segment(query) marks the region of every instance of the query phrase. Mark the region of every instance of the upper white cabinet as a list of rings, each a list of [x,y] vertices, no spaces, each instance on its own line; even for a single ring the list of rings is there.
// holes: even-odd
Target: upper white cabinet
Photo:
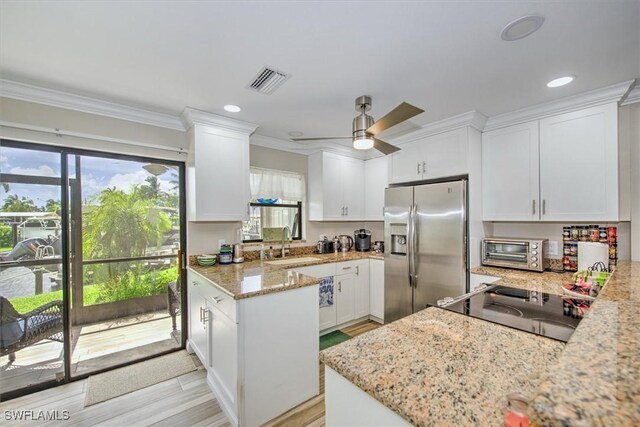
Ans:
[[[492,221],[511,220],[531,221],[539,219],[539,188],[538,121],[535,121],[484,133],[482,137],[482,197],[483,219]]]
[[[255,125],[187,108],[183,114],[183,120],[189,128],[190,147],[187,163],[187,217],[189,221],[235,221],[248,220],[250,196],[249,181],[249,136],[256,129]]]
[[[384,221],[384,198],[385,190],[388,185],[388,179],[389,161],[387,156],[381,157],[365,161],[364,163],[365,179],[364,177],[365,197],[364,205],[365,207],[365,214],[364,219],[368,221]]]
[[[325,152],[312,153],[308,158],[309,198],[309,220],[364,220],[364,162],[360,160]]]
[[[484,133],[482,138],[483,220],[492,221],[617,221],[619,217],[618,156],[617,125],[617,103],[603,105],[550,117],[537,121],[508,127]]]
[[[402,145],[401,150],[391,155],[391,170],[390,183],[399,183],[426,180],[461,175],[468,173],[467,155],[468,151],[468,135],[466,127],[430,136]]]

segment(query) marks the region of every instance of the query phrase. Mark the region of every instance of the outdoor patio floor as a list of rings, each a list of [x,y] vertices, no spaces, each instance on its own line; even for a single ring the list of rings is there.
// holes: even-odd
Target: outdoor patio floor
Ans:
[[[118,319],[72,328],[72,375],[80,375],[133,360],[151,356],[158,353],[179,347],[180,343],[172,335],[172,322],[166,311],[158,312]],[[56,379],[56,375],[63,375],[63,344],[55,341],[43,340],[16,353],[16,362],[9,364],[8,356],[0,357],[0,389],[2,393],[42,382]],[[180,325],[179,315],[176,323]]]

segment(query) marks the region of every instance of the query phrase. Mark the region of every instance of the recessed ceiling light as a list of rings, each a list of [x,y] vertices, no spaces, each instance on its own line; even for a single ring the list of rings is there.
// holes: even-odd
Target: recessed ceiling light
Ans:
[[[291,137],[300,137],[304,135],[304,133],[299,131],[291,131],[287,134]]]
[[[547,87],[552,88],[560,87],[570,83],[576,78],[573,76],[565,76],[563,77],[557,78],[547,83]]]
[[[242,111],[240,107],[235,105],[229,104],[230,105],[226,105],[223,107],[225,111],[235,113]]]
[[[516,19],[505,26],[501,33],[502,40],[507,41],[513,41],[522,39],[530,35],[539,29],[544,22],[544,17],[540,15],[527,15]]]

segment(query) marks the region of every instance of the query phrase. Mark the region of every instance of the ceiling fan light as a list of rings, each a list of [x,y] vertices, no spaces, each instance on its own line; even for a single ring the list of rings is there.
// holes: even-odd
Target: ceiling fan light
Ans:
[[[362,150],[367,150],[373,148],[374,144],[374,143],[373,139],[369,138],[361,138],[357,139],[353,139],[353,146],[355,149]]]

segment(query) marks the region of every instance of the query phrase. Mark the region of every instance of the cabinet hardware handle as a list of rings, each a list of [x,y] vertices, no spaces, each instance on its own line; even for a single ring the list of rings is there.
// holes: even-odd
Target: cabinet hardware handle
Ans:
[[[216,303],[220,303],[222,300],[222,298],[215,296],[214,295],[213,299],[215,302]]]
[[[533,200],[532,201],[532,214],[535,214],[536,212],[536,203],[535,199]]]
[[[339,285],[338,289],[340,293],[341,291],[341,281],[339,281],[338,285]]]
[[[422,173],[420,171],[420,162],[418,162],[417,165],[417,174],[418,174]]]
[[[348,216],[348,206],[344,209],[346,209],[346,216]]]
[[[198,284],[198,282],[194,281],[192,281],[193,286],[197,286]]]
[[[209,310],[205,309],[203,311],[203,324],[206,329],[206,324],[208,321],[208,316]]]
[[[546,200],[543,199],[542,204],[542,214],[545,215],[546,213]]]
[[[345,214],[345,209],[343,206],[341,209],[342,212],[341,213],[342,216],[346,215]]]
[[[356,275],[360,276],[359,275],[359,266],[356,266]]]
[[[200,313],[200,322],[204,321],[203,320],[203,308],[201,307],[199,307]]]
[[[423,173],[426,173],[426,161],[423,161],[422,164],[423,168],[421,169],[423,169]]]
[[[342,267],[343,270],[347,270],[352,268],[354,267],[351,266],[347,267]]]

